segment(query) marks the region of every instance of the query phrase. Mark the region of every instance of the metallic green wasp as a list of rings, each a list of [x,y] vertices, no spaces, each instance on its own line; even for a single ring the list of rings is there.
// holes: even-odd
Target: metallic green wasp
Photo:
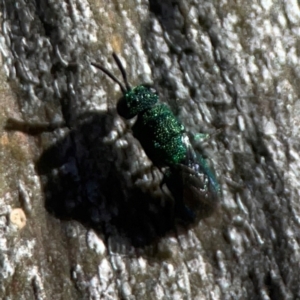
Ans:
[[[209,167],[204,157],[196,153],[193,148],[186,133],[184,127],[177,119],[171,111],[168,106],[159,102],[159,96],[153,87],[143,84],[132,88],[128,82],[126,72],[119,59],[114,52],[113,57],[122,75],[124,84],[117,79],[114,75],[101,65],[94,63],[91,64],[102,71],[116,83],[120,86],[123,96],[119,101],[117,105],[118,114],[125,119],[130,119],[137,116],[137,119],[132,128],[134,137],[138,139],[144,150],[154,165],[163,171],[164,177],[162,184],[165,184],[173,196],[175,205],[175,215],[180,218],[187,221],[193,221],[203,207],[213,208],[217,202],[220,191],[218,183],[214,174]]]

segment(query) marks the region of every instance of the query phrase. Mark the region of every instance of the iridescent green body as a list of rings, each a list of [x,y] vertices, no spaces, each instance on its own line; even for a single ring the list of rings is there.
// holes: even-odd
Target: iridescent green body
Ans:
[[[216,205],[220,193],[220,189],[214,173],[209,167],[204,157],[195,152],[185,132],[185,128],[177,119],[167,105],[159,103],[159,97],[153,89],[147,86],[140,85],[124,93],[118,105],[118,113],[125,118],[131,118],[137,115],[137,119],[132,128],[133,134],[140,142],[147,155],[157,167],[164,168],[164,182],[172,194],[175,200],[175,207],[176,215],[185,221],[193,221],[196,217],[198,211],[205,209],[210,210]]]
[[[123,76],[125,87],[118,79],[102,66],[95,63],[91,64],[100,69],[118,84],[123,92],[123,96],[117,104],[117,110],[120,116],[126,119],[130,119],[137,116],[137,119],[132,128],[133,134],[140,142],[147,155],[157,167],[164,171],[164,182],[174,197],[176,215],[187,221],[193,221],[196,216],[195,211],[205,206],[212,207],[216,204],[220,193],[220,189],[214,174],[210,169],[205,159],[200,155],[196,153],[190,143],[184,127],[176,118],[167,105],[159,103],[159,98],[155,90],[148,85],[141,85],[131,88],[127,81],[126,73],[117,56],[112,54]]]
[[[134,135],[140,142],[149,158],[151,159],[156,166],[163,167],[181,163],[185,160],[187,151],[186,146],[182,138],[184,131],[184,127],[176,118],[167,105],[159,103],[158,104],[159,98],[153,88],[145,85],[140,85],[126,92],[123,98],[119,102],[118,107],[118,113],[123,117],[127,119],[133,118],[137,115],[137,120],[132,129]]]
[[[168,166],[181,163],[185,159],[187,150],[182,139],[182,135],[184,131],[184,127],[178,121],[168,107],[163,104],[159,104],[139,114],[137,120],[132,129],[134,135],[140,142],[149,158],[158,166]]]

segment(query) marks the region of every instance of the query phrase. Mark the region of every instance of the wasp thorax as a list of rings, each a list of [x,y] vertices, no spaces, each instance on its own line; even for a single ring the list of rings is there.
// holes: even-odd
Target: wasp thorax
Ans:
[[[157,93],[154,88],[146,85],[140,85],[133,88],[125,93],[125,94],[119,101],[117,108],[119,115],[127,119],[133,118],[140,113],[152,107],[157,103],[159,98]]]

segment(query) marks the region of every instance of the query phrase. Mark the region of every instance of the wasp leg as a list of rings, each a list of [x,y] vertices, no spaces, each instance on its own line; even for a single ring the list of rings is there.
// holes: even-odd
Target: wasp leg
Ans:
[[[196,142],[202,142],[208,140],[214,136],[218,135],[219,134],[223,131],[222,129],[218,129],[213,132],[211,133],[188,133],[189,137],[192,137],[192,140]]]
[[[196,133],[198,134],[194,134],[194,139],[195,141],[199,141],[201,142],[210,138],[210,134],[200,133]]]

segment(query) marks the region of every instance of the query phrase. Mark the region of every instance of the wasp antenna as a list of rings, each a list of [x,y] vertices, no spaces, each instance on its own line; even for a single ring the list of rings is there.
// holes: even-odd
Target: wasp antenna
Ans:
[[[114,53],[112,55],[115,61],[116,62],[121,73],[126,87],[128,92],[130,89],[131,91],[131,88],[129,84],[127,79],[127,75],[125,70],[120,60],[116,54],[116,53],[112,52]]]
[[[97,63],[91,62],[91,65],[99,69],[103,72],[109,77],[116,83],[120,86],[122,93],[124,94],[128,91],[125,89],[128,88],[126,83],[126,88],[124,86],[112,73],[105,68],[99,64]]]

